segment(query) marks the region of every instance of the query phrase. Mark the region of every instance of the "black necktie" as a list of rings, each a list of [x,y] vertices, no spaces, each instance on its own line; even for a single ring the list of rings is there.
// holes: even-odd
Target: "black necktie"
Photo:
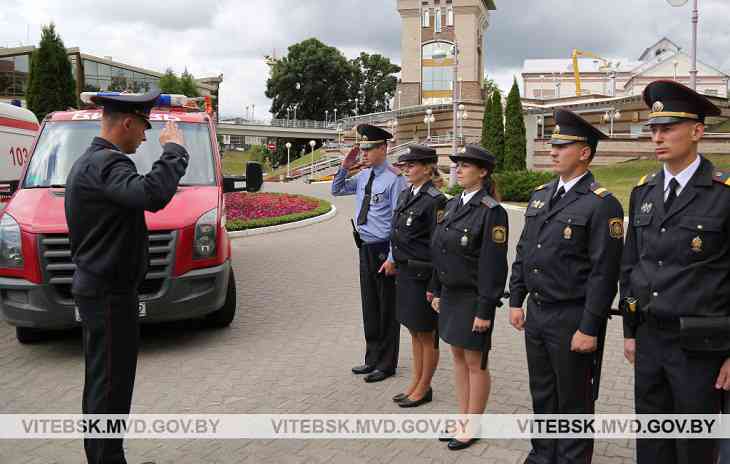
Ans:
[[[366,185],[362,202],[357,222],[358,225],[362,225],[366,224],[371,200],[372,186],[374,180],[375,174],[374,170],[371,170],[370,176]]]
[[[565,190],[563,186],[561,186],[553,197],[551,198],[549,206],[551,210],[555,204],[565,195]]]
[[[669,193],[665,201],[664,206],[665,213],[669,211],[673,203],[677,197],[677,188],[680,186],[676,178],[671,178],[669,185]]]

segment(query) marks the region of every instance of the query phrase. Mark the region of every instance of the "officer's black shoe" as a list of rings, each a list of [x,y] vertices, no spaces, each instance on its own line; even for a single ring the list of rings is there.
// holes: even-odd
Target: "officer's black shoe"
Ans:
[[[417,400],[411,400],[407,397],[403,400],[397,403],[400,407],[407,408],[416,407],[421,405],[432,401],[433,392],[431,388],[430,388],[423,397]]]
[[[352,368],[352,372],[359,375],[362,374],[368,374],[374,371],[375,370],[375,366],[365,364],[360,366],[356,366]]]
[[[369,374],[363,379],[368,383],[378,382],[386,379],[394,375],[394,372],[386,372],[375,369],[372,373]]]
[[[408,395],[404,393],[400,393],[392,397],[393,402],[398,403],[408,398]]]
[[[469,447],[474,443],[480,439],[478,438],[471,438],[468,442],[463,442],[454,438],[448,442],[447,446],[449,450],[460,450],[465,449]]]

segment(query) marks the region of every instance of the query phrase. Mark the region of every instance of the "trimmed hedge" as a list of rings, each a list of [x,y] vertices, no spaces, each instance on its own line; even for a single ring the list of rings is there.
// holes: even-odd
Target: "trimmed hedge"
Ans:
[[[497,189],[503,201],[523,202],[527,202],[535,188],[550,181],[554,178],[554,174],[548,172],[530,171],[525,170],[523,171],[510,171],[492,174],[497,185]],[[458,184],[451,188],[447,188],[444,192],[449,195],[454,196],[458,195],[464,190]]]
[[[527,202],[535,188],[550,181],[554,178],[554,174],[548,172],[530,171],[525,170],[523,171],[508,171],[494,174],[494,178],[496,182],[498,191],[501,195],[503,201],[523,202]]]
[[[317,201],[318,205],[315,209],[303,212],[274,217],[254,219],[246,221],[238,219],[230,220],[225,224],[228,231],[237,231],[257,228],[277,225],[299,221],[321,215],[330,211],[331,207],[331,203],[325,200],[301,195],[296,195],[313,201]]]

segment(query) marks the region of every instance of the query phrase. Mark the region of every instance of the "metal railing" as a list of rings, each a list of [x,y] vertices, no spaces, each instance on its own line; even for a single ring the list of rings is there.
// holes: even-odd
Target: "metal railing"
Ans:
[[[294,179],[324,170],[341,164],[344,157],[340,156],[330,156],[314,162],[316,163],[301,166],[295,170],[290,175],[290,179]]]

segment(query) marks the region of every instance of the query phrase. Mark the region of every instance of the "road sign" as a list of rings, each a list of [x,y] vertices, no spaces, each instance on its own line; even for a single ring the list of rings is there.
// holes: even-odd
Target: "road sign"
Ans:
[[[274,143],[269,143],[267,146],[267,148],[271,151],[275,151],[276,149],[276,144]]]

